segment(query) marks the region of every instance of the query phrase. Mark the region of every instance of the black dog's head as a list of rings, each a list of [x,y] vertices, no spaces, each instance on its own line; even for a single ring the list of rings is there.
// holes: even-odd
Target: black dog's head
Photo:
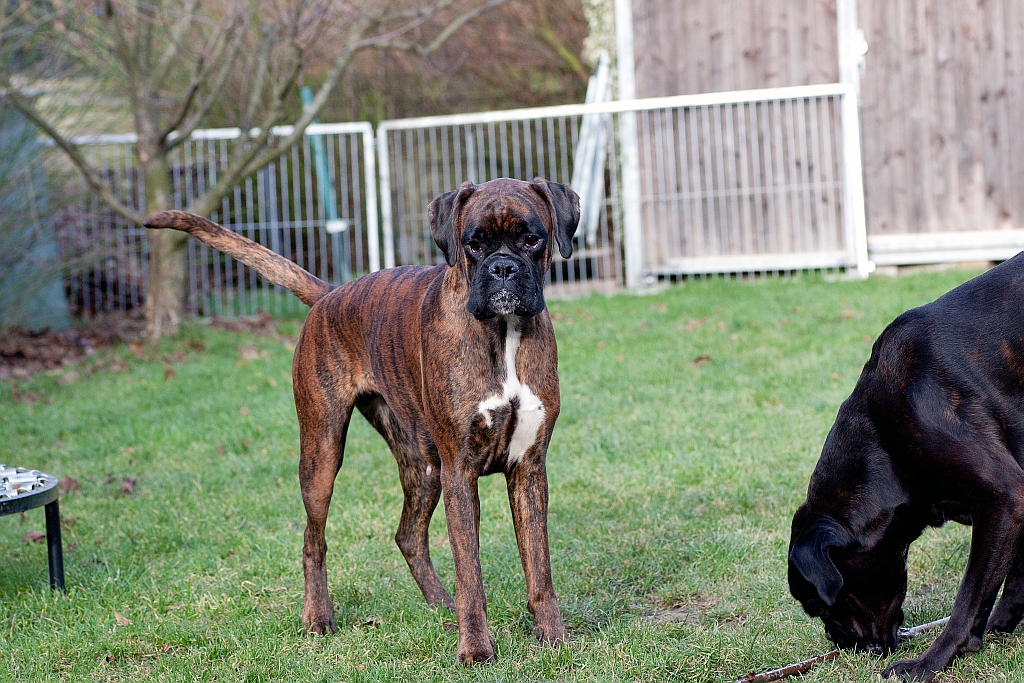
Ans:
[[[431,231],[449,266],[463,265],[470,289],[467,310],[479,320],[510,314],[529,318],[544,310],[543,282],[552,252],[552,242],[556,243],[564,259],[572,255],[572,239],[580,220],[579,196],[566,185],[537,178],[531,183],[509,179],[500,179],[477,185],[466,182],[457,190],[439,195],[429,206]]]
[[[904,619],[902,607],[907,587],[907,543],[897,539],[898,534],[882,533],[878,542],[865,546],[844,526],[827,514],[810,512],[805,504],[794,516],[789,553],[788,579],[791,592],[809,615],[823,620],[827,637],[841,648],[855,648],[881,654],[889,653],[896,646],[898,630]]]

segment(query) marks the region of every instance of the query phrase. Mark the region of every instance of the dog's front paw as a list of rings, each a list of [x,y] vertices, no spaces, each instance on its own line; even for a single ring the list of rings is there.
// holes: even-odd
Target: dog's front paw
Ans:
[[[570,640],[563,623],[556,600],[550,600],[532,605],[528,608],[533,615],[535,624],[534,633],[537,639],[544,644],[554,644]]]
[[[971,634],[964,643],[957,651],[957,655],[979,652],[982,648],[983,642],[981,637]]]
[[[919,681],[923,683],[928,683],[934,680],[937,670],[923,658],[901,661],[891,665],[883,671],[882,676],[886,678],[893,677],[898,677],[904,681]]]
[[[323,635],[336,633],[337,630],[332,607],[328,604],[326,608],[322,607],[315,609],[308,606],[303,609],[302,620],[306,625],[309,633]]]
[[[542,623],[536,623],[534,630],[535,637],[542,643],[552,645],[562,642],[568,642],[570,638],[560,618],[555,622],[546,624]]]
[[[457,654],[457,658],[458,662],[467,666],[476,663],[493,663],[497,661],[494,651],[494,643],[488,634],[482,637],[474,637],[460,638]]]

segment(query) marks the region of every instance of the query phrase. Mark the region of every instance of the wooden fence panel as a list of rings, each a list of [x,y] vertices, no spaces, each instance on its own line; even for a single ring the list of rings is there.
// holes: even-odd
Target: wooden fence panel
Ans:
[[[1024,74],[1024,15],[1019,0],[950,0],[943,2],[920,0],[860,0],[860,15],[870,47],[862,80],[862,113],[864,137],[865,189],[869,232],[876,234],[1005,229],[1024,227],[1024,194],[1020,179],[1024,153],[1024,139],[1019,122],[1024,119],[1021,79]]]
[[[766,2],[762,0],[633,0],[637,97],[651,97],[783,86],[833,83],[838,81],[838,64],[836,54],[836,17],[834,0],[790,0]]]
[[[863,152],[868,232],[873,235],[1024,228],[1024,3],[1019,0],[858,0],[858,19],[870,46],[861,80]],[[835,0],[633,0],[637,95],[646,97],[834,82],[838,79]]]

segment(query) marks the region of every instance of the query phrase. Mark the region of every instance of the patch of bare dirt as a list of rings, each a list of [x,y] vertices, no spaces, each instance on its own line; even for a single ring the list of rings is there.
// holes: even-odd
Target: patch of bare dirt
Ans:
[[[116,344],[140,339],[144,326],[144,321],[139,314],[115,312],[98,315],[86,321],[82,326],[56,332],[49,330],[34,332],[21,327],[0,331],[0,379],[25,379],[38,372],[64,366]]]
[[[247,332],[257,336],[270,337],[277,336],[276,324],[272,316],[264,312],[261,312],[255,316],[226,319],[215,318],[211,320],[210,326],[216,328],[234,332]]]
[[[64,367],[118,344],[129,343],[131,353],[139,360],[155,360],[143,344],[145,323],[141,311],[102,313],[81,321],[80,326],[57,332],[50,330],[34,332],[21,327],[0,331],[0,380],[27,379],[36,373]],[[279,338],[293,345],[295,341],[278,335],[274,318],[264,312],[256,316],[227,319],[212,319],[209,323],[210,327],[235,332],[247,332],[257,336]],[[79,379],[78,374],[73,370],[59,378],[60,383],[71,383]],[[202,352],[202,342],[187,342],[189,350]],[[129,368],[122,363],[109,366],[110,371],[123,371]],[[175,360],[184,359],[185,350],[175,352]],[[165,379],[174,377],[171,369]]]
[[[665,598],[655,598],[653,602],[656,609],[647,617],[651,621],[662,623],[679,623],[691,625],[699,624],[702,616],[718,603],[718,598],[705,596],[699,593],[689,595]]]

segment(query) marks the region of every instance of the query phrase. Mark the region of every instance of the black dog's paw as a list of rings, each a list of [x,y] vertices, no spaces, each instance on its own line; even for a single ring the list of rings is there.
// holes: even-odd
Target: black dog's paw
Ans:
[[[982,649],[983,642],[981,637],[971,634],[964,643],[957,651],[957,655],[961,655],[978,652]]]
[[[1019,622],[1019,619],[1001,619],[994,615],[989,621],[986,628],[986,632],[998,635],[1009,635],[1013,633]]]
[[[917,658],[919,659],[906,660],[895,663],[884,670],[882,675],[884,678],[897,677],[904,681],[918,681],[924,683],[929,683],[934,680],[937,672],[932,665],[928,664],[924,658]]]

